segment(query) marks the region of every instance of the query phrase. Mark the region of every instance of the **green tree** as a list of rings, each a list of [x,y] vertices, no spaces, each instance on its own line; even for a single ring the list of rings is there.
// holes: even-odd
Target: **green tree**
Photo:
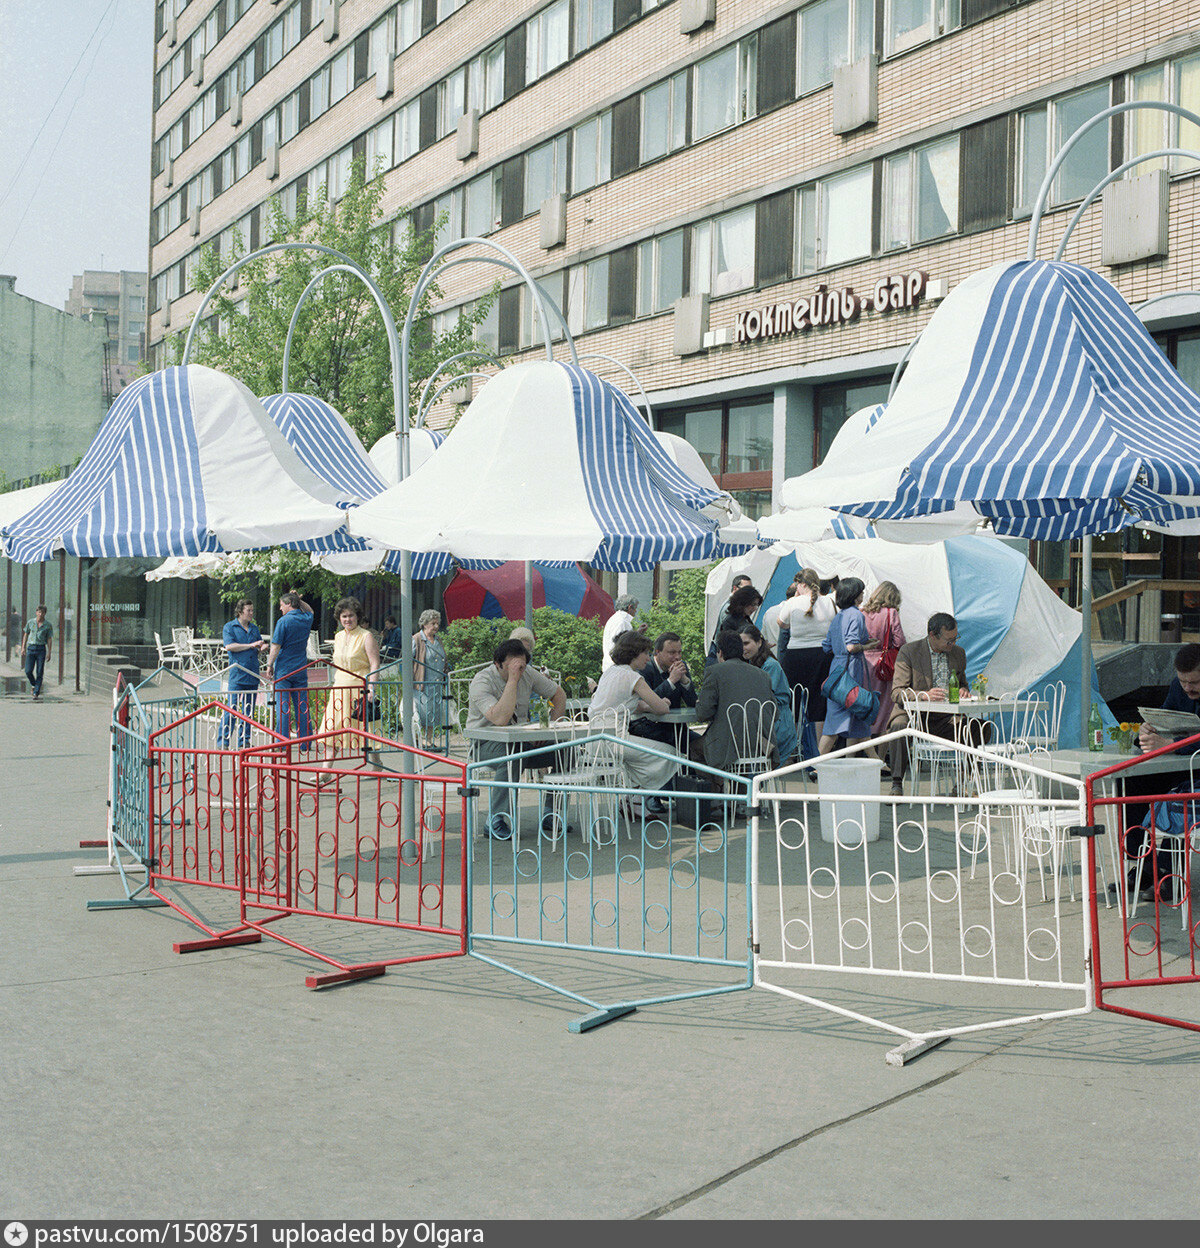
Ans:
[[[341,273],[328,276],[307,298],[296,326],[289,363],[289,390],[321,397],[342,415],[367,448],[395,427],[391,358],[384,324],[369,290],[356,276]],[[259,397],[280,392],[287,330],[298,299],[315,274],[336,261],[313,251],[291,250],[253,260],[239,271],[237,292],[225,284],[210,303],[208,317],[193,346],[192,359],[240,379]],[[286,216],[276,198],[270,202],[262,243],[313,241],[337,250],[358,263],[376,282],[401,332],[409,307],[411,293],[445,218],[421,235],[382,221],[383,179],[366,180],[361,158],[352,167],[346,193],[336,204],[327,201],[324,191],[301,199],[294,217]],[[477,302],[447,333],[434,337],[431,306],[440,293],[435,282],[423,294],[411,339],[409,412],[414,413],[422,385],[439,363],[472,346],[474,330],[487,314],[496,292]],[[243,593],[252,579],[265,573],[267,562],[279,582],[324,597],[345,592],[358,578],[339,578],[314,566],[303,553],[278,551],[267,559],[248,557],[226,576],[221,596],[230,599]],[[194,283],[205,292],[232,261],[209,245],[201,254]],[[245,255],[245,240],[234,232],[233,259]],[[457,362],[438,378],[469,370],[471,363]],[[181,359],[185,334],[174,337],[175,359]],[[412,225],[406,210],[400,221]]]

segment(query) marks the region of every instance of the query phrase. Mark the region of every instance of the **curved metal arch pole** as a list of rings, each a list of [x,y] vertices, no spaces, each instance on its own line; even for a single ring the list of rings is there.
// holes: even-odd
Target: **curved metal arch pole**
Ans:
[[[493,352],[482,347],[461,351],[439,363],[426,380],[418,398],[415,424],[418,428],[423,426],[424,413],[427,407],[432,405],[433,399],[426,401],[429,390],[440,373],[453,364],[466,359],[479,359],[495,363],[499,362]],[[456,378],[466,376],[479,376],[486,375],[476,371],[460,374],[454,374]]]
[[[472,370],[463,373],[459,373],[443,380],[429,397],[427,405],[418,412],[418,421],[417,428],[424,428],[423,420],[426,409],[434,404],[446,390],[450,389],[464,379],[469,378],[479,378],[485,381],[490,380],[492,375],[478,370]]]
[[[1053,182],[1059,170],[1072,150],[1092,128],[1114,116],[1140,109],[1152,109],[1172,113],[1200,127],[1200,116],[1181,106],[1163,101],[1129,101],[1109,106],[1082,124],[1070,137],[1055,156],[1047,170],[1037,195],[1030,223],[1030,229],[1026,260],[1035,260],[1038,233]]]
[[[624,372],[637,388],[645,405],[647,422],[652,432],[657,430],[653,409],[646,392],[640,381],[628,366],[619,360],[609,355],[598,352],[592,352],[577,357],[579,361],[587,359],[602,360],[616,366]]]
[[[207,307],[222,284],[252,260],[287,251],[310,251],[331,257],[338,265],[358,275],[367,287],[380,311],[387,335],[392,369],[393,397],[398,443],[398,464],[403,471],[408,467],[408,436],[407,405],[400,400],[406,392],[407,362],[404,347],[389,306],[378,286],[368,273],[349,256],[323,244],[294,241],[272,244],[249,253],[229,266],[212,284],[194,315],[184,346],[182,363],[187,364],[198,325]],[[412,747],[413,679],[411,656],[412,601],[411,551],[401,551],[401,627],[409,653],[402,669],[402,742]],[[405,784],[402,804],[405,829],[415,828],[415,795],[411,784]]]
[[[327,276],[340,271],[361,277],[361,271],[358,267],[339,263],[328,267],[318,272],[307,285],[297,300],[289,325],[285,342],[282,367],[281,387],[282,393],[288,394],[291,345],[301,310],[308,297],[323,280]]]
[[[1071,235],[1086,211],[1110,184],[1121,179],[1125,173],[1142,163],[1162,157],[1180,156],[1200,161],[1200,152],[1189,149],[1171,147],[1161,149],[1130,159],[1107,175],[1102,181],[1098,183],[1083,201],[1070,220],[1054,256],[1054,261],[1061,261]]]
[[[885,404],[891,401],[900,380],[910,358],[921,337],[920,331],[909,345],[894,369],[888,395]]]
[[[1035,261],[1038,233],[1054,179],[1071,151],[1091,129],[1114,116],[1140,109],[1150,109],[1171,113],[1200,127],[1200,116],[1181,106],[1162,101],[1128,101],[1107,108],[1088,120],[1074,132],[1060,150],[1048,168],[1039,189],[1030,223],[1026,260]],[[1084,534],[1081,539],[1081,651],[1080,746],[1085,745],[1092,698],[1092,594],[1091,589],[1093,554],[1092,534]]]
[[[1134,309],[1136,315],[1140,316],[1143,311],[1157,303],[1189,295],[1200,297],[1200,290],[1195,289],[1188,291],[1179,291],[1155,296],[1147,300]]]

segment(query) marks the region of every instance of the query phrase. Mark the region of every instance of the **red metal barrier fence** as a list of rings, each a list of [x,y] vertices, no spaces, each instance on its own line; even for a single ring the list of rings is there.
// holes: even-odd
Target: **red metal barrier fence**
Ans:
[[[1088,777],[1086,784],[1088,822],[1103,827],[1117,864],[1117,905],[1102,924],[1096,889],[1096,857],[1099,837],[1088,840],[1093,927],[1097,932],[1092,969],[1096,1007],[1108,1011],[1200,1032],[1200,1022],[1161,1012],[1119,1004],[1106,994],[1125,989],[1165,988],[1200,983],[1200,968],[1197,957],[1200,928],[1191,911],[1192,861],[1200,846],[1200,785],[1191,751],[1200,747],[1200,736],[1178,745],[1135,757]],[[1120,954],[1114,958],[1112,927],[1119,929]],[[1176,774],[1162,774],[1162,769],[1178,759]],[[1119,964],[1119,972],[1105,974],[1104,962]],[[1142,792],[1127,792],[1129,783]]]
[[[240,725],[252,724],[250,747],[239,751],[209,748],[195,728],[214,708],[210,704],[149,737],[151,843],[149,892],[206,933],[204,939],[175,944],[178,953],[258,942],[265,934],[334,968],[305,980],[313,988],[382,974],[387,966],[466,953],[465,765],[366,732],[356,724],[307,738],[284,740],[233,711]],[[338,941],[327,922],[364,924],[429,937],[414,948],[364,957],[336,956],[328,947]],[[237,920],[222,928],[204,920],[187,899],[191,887],[236,892]],[[293,916],[303,931],[286,936],[272,925]],[[384,750],[401,771],[370,764]]]

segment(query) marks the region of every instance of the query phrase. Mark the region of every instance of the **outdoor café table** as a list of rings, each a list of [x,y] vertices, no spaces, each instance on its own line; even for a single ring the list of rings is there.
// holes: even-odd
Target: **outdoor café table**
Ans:
[[[1191,762],[1192,754],[1169,753],[1144,759],[1137,753],[1132,754],[1110,749],[1094,752],[1085,748],[1057,749],[1049,753],[1049,769],[1059,775],[1076,780],[1085,780],[1090,776],[1133,758],[1141,759],[1136,770],[1142,775],[1165,774],[1185,770]],[[1122,877],[1119,868],[1121,819],[1117,807],[1108,806],[1102,810],[1114,873],[1113,878],[1118,880]],[[1124,786],[1120,783],[1122,772],[1102,780],[1096,787],[1096,797],[1114,797],[1123,793]]]
[[[190,670],[204,674],[211,674],[226,666],[224,644],[222,638],[211,638],[193,637],[190,642],[191,650]]]

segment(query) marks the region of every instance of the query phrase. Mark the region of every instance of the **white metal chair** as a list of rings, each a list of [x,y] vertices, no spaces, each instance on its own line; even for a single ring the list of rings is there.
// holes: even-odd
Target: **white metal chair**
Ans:
[[[164,646],[158,631],[153,632],[159,666],[165,668],[182,669],[183,661],[179,654],[177,648],[174,644]]]
[[[726,709],[727,723],[737,756],[735,761],[729,769],[733,774],[751,777],[773,769],[772,755],[774,748],[774,729],[778,706],[774,700],[747,699],[744,703],[736,703]]]
[[[923,763],[930,767],[930,795],[935,795],[939,790],[939,781],[943,775],[948,775],[952,784],[957,784],[961,778],[959,774],[959,752],[950,744],[939,746],[924,740],[914,739],[910,743],[911,796],[916,797],[918,793],[920,769]],[[927,692],[918,691],[911,697],[905,698],[904,705],[908,720],[908,727],[916,731],[927,733],[926,719],[931,710],[936,712],[938,703],[934,703]]]
[[[1034,697],[1040,700],[1026,720],[1024,736],[1033,748],[1041,747],[1051,751],[1058,748],[1061,723],[1066,697],[1066,683],[1060,680],[1020,695]]]
[[[193,633],[191,627],[175,627],[171,629],[174,652],[179,659],[181,668],[188,670],[193,670],[196,657],[192,645]]]
[[[568,764],[563,770],[548,770],[539,781],[551,799],[549,808],[552,814],[551,849],[556,847],[560,827],[567,827],[572,806],[582,811],[586,818],[581,817],[585,839],[603,844],[613,843],[603,835],[593,838],[593,833],[610,827],[615,838],[618,818],[624,816],[628,836],[632,836],[628,799],[622,795],[618,800],[618,790],[633,788],[625,765],[623,748],[618,741],[584,741],[570,748]],[[610,708],[589,723],[589,735],[603,733],[622,739],[628,737],[629,712],[624,708]],[[539,802],[539,829],[546,812],[544,804]],[[574,723],[579,721],[565,719],[557,722]]]

